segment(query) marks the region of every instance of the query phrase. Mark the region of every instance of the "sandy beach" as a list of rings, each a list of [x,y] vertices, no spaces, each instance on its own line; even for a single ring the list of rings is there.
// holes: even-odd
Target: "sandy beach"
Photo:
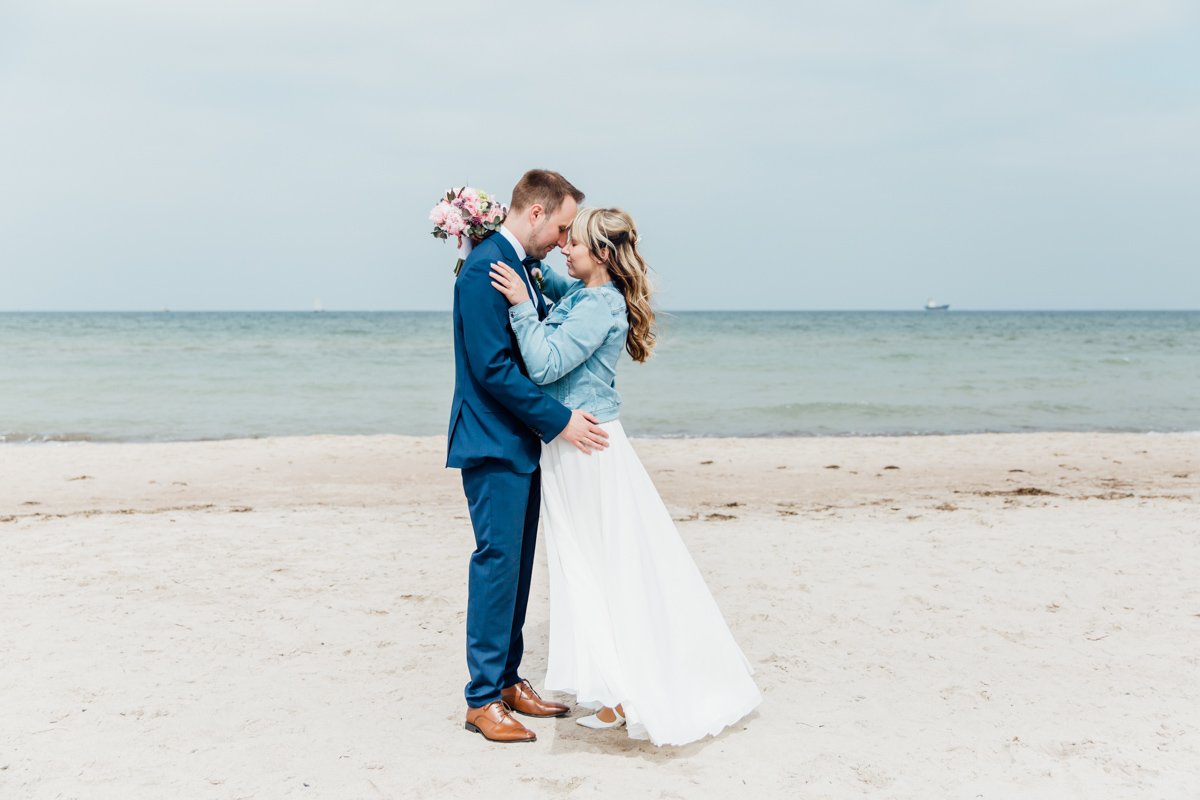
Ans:
[[[444,469],[444,439],[389,436],[292,438],[151,444],[8,447],[0,449],[0,642],[0,798],[255,798],[562,797],[1196,798],[1200,789],[1200,435],[1058,433],[884,438],[640,440],[635,443],[741,646],[754,665],[765,702],[749,718],[715,739],[662,750],[614,731],[590,732],[569,719],[532,721],[538,743],[498,746],[463,730],[465,569],[473,540],[457,471]],[[538,687],[544,673],[548,611],[543,552],[531,599],[524,673]]]

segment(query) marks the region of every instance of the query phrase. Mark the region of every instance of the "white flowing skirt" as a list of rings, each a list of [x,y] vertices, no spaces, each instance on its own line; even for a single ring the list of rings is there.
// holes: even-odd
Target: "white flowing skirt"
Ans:
[[[734,640],[715,601],[679,535],[669,513],[617,420],[600,425],[609,435],[607,450],[586,455],[558,437],[541,449],[542,512],[549,565],[550,627],[546,689],[575,695],[579,705],[592,709],[623,704],[630,737],[652,740],[655,745],[681,745],[714,735],[752,711],[763,699],[751,676],[754,671]]]

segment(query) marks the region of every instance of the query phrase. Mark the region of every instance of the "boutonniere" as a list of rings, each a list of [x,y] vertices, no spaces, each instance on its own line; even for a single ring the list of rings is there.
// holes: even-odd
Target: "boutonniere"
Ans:
[[[530,273],[532,279],[539,290],[540,291],[544,291],[544,279],[543,274],[540,268],[535,266],[531,268]]]

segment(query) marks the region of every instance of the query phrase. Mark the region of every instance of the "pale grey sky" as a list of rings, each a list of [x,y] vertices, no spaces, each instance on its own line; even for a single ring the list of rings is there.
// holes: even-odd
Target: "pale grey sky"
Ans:
[[[186,2],[7,0],[0,5],[0,310],[308,309],[319,295],[327,309],[449,309],[453,249],[429,236],[428,210],[448,186],[464,182],[503,195],[529,166],[558,169],[587,193],[589,203],[623,205],[637,218],[668,309],[916,309],[931,295],[962,308],[1200,308],[1200,16],[1195,3],[1166,0],[1014,0],[979,2],[414,3],[217,0]]]

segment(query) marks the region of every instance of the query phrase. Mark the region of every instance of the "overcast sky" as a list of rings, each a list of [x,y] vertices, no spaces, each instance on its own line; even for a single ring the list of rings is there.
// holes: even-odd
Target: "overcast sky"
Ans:
[[[527,167],[556,168],[587,193],[589,204],[622,205],[636,217],[667,309],[898,309],[918,307],[932,296],[964,309],[1200,308],[1200,19],[1196,4],[1166,0],[1038,0],[866,2],[407,2],[216,0],[183,2],[0,0],[0,310],[309,309],[318,295],[327,309],[449,309],[454,249],[429,235],[428,211],[447,186],[464,182],[504,196]]]

